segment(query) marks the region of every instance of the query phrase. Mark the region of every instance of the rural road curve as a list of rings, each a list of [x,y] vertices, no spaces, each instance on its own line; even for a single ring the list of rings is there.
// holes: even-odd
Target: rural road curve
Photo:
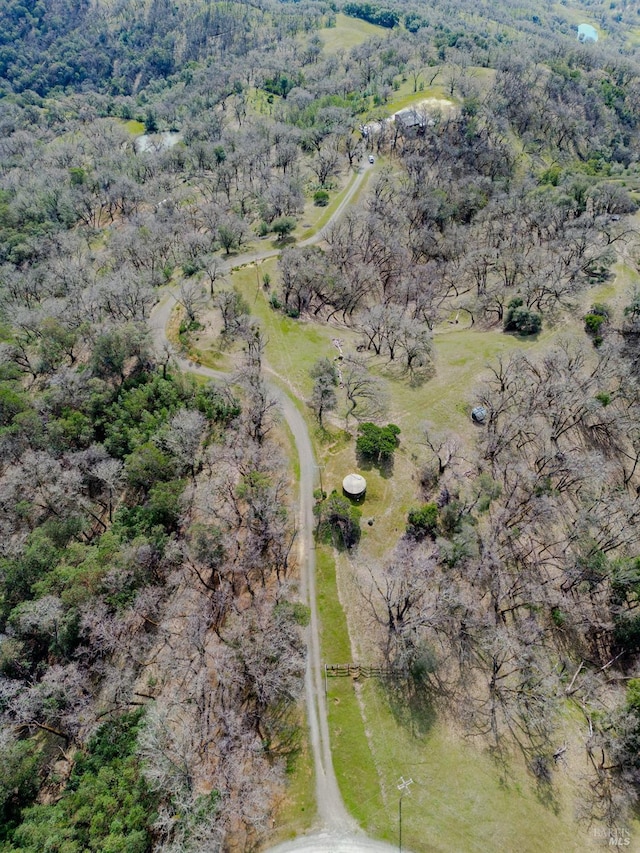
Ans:
[[[321,668],[321,654],[315,580],[315,554],[313,536],[313,493],[317,467],[309,434],[304,418],[290,397],[276,385],[269,384],[270,393],[276,398],[294,439],[299,459],[299,533],[298,542],[302,593],[310,608],[310,622],[307,634],[308,652],[305,676],[305,694],[310,736],[314,759],[319,829],[314,833],[272,848],[271,853],[388,853],[395,847],[367,839],[344,806],[333,767],[325,696]],[[159,350],[170,345],[166,335],[166,327],[176,301],[169,288],[152,312],[149,325],[155,345]],[[186,359],[176,353],[174,357],[182,370],[215,379],[226,379],[225,374]],[[329,225],[341,216],[362,183],[369,169],[368,163],[359,173],[340,204],[327,223]],[[257,262],[279,254],[279,249],[235,256],[224,269]],[[311,245],[322,240],[320,232],[297,245]]]

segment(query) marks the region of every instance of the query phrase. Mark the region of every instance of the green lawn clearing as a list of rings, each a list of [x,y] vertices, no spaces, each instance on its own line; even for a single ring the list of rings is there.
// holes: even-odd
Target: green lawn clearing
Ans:
[[[272,308],[269,302],[269,293],[259,286],[259,279],[267,272],[271,277],[271,292],[278,293],[277,262],[275,258],[262,262],[259,266],[259,276],[254,265],[235,270],[231,281],[240,291],[249,304],[252,315],[259,319],[267,341],[266,357],[272,370],[296,397],[304,399],[310,394],[312,386],[309,371],[314,362],[323,357],[333,358],[338,353],[332,342],[332,338],[348,339],[350,344],[355,345],[356,333],[349,330],[336,330],[324,324],[291,318]]]
[[[143,122],[138,121],[134,120],[129,120],[124,122],[123,121],[124,126],[128,133],[134,136],[138,136],[145,133],[145,126]]]
[[[349,17],[339,12],[336,16],[336,26],[320,30],[320,37],[327,53],[335,53],[341,50],[348,50],[374,36],[381,36],[389,32],[384,28],[356,18]]]
[[[463,737],[444,721],[432,725],[428,715],[408,726],[394,715],[381,682],[364,679],[359,689],[365,715],[371,753],[374,762],[377,797],[371,790],[370,768],[359,772],[357,761],[351,775],[351,788],[359,793],[359,816],[366,830],[393,843],[398,841],[398,781],[400,776],[413,779],[411,794],[403,799],[403,846],[418,853],[501,853],[507,851],[526,853],[548,853],[552,851],[583,851],[589,848],[588,828],[576,829],[570,805],[563,795],[561,771],[557,772],[561,795],[553,808],[544,806],[537,796],[519,759],[514,757],[507,772],[471,741]],[[334,679],[329,686],[330,704],[339,689],[339,703],[334,705],[332,721],[334,729],[351,723],[348,709],[357,704],[354,685],[334,686],[336,682],[349,682],[345,679]]]

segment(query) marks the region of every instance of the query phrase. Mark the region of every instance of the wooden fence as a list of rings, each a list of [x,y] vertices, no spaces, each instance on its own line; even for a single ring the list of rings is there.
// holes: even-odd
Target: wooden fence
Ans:
[[[345,677],[350,676],[355,678],[362,677],[368,678],[373,677],[393,677],[398,675],[397,671],[389,667],[379,666],[370,666],[354,663],[348,663],[344,664],[324,664],[325,678],[336,677]]]

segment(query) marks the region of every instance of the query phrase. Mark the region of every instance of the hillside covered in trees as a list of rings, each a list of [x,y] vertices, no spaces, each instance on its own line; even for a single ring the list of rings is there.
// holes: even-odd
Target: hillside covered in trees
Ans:
[[[301,594],[295,465],[271,381],[301,398],[317,446],[326,456],[348,446],[354,461],[392,483],[395,455],[401,458],[412,510],[383,528],[394,507],[380,504],[385,546],[367,544],[359,507],[337,493],[316,495],[318,549],[348,555],[370,653],[395,676],[381,687],[390,705],[456,719],[456,735],[487,749],[499,764],[517,751],[545,809],[557,808],[555,767],[566,751],[567,717],[578,715],[585,766],[566,825],[603,828],[602,838],[631,838],[640,790],[640,359],[640,258],[636,213],[640,196],[640,17],[634,3],[514,6],[510,3],[294,3],[69,3],[0,1],[0,678],[0,852],[249,850],[268,843],[283,818],[297,761],[306,749],[303,695],[309,609]],[[415,426],[405,393],[429,386],[444,368],[437,349],[444,333],[463,325],[468,332],[523,344],[477,366],[478,384],[460,391],[484,413],[462,436],[453,422]],[[325,335],[341,356],[319,354],[302,381],[269,363],[275,347],[256,318],[259,297],[276,327],[301,336],[300,364]],[[178,310],[169,323],[170,346],[154,324],[154,310],[170,288]],[[219,371],[214,380],[179,369],[178,348]],[[578,15],[599,26],[598,43],[577,41]],[[272,259],[271,273],[252,268],[249,285],[232,265]]]

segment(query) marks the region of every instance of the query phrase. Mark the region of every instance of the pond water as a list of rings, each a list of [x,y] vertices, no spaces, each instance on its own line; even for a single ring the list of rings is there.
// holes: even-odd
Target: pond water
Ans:
[[[582,24],[578,26],[578,40],[582,42],[598,42],[598,34],[596,30],[592,25],[586,24]]]
[[[181,138],[181,133],[174,131],[168,131],[163,133],[153,134],[143,134],[136,137],[135,142],[136,151],[139,153],[153,151],[157,152],[169,149],[179,142]]]

